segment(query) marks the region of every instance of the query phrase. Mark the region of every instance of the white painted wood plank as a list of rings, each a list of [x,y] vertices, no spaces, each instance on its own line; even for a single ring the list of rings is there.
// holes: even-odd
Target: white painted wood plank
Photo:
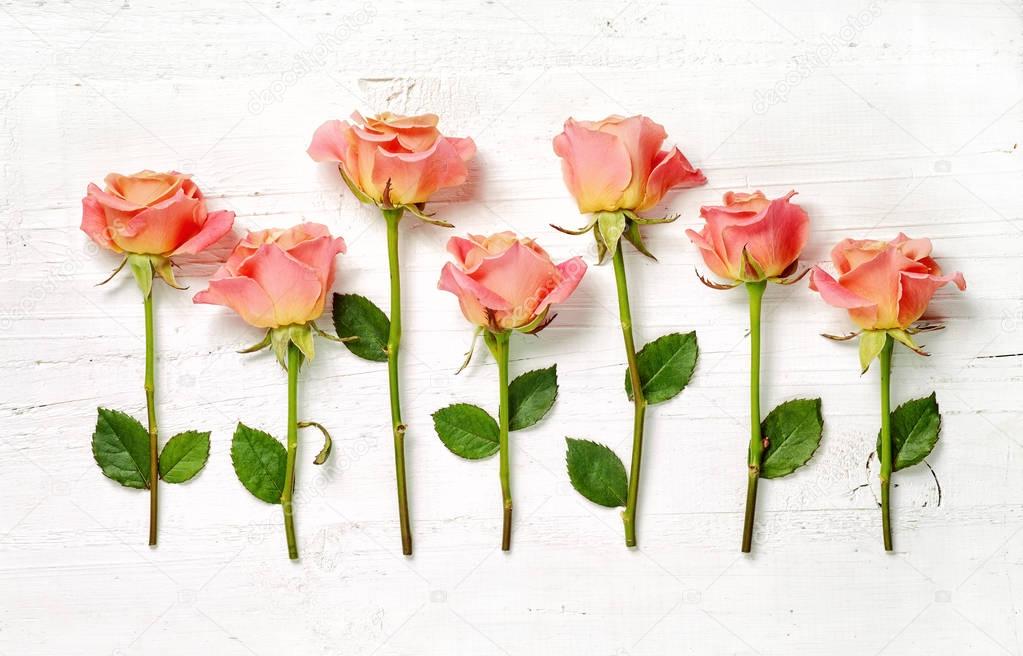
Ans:
[[[492,2],[213,2],[196,5],[87,1],[0,4],[0,173],[3,240],[0,244],[0,362],[3,369],[0,534],[0,653],[437,654],[1019,654],[1023,548],[1022,371],[1023,341],[1023,201],[1019,198],[1023,4],[1009,0],[796,3],[789,0]],[[600,439],[627,455],[631,422],[610,269],[595,267],[540,339],[514,339],[513,373],[558,362],[562,393],[549,419],[514,439],[515,551],[500,554],[497,464],[458,461],[433,436],[430,413],[455,399],[496,406],[494,365],[485,358],[453,377],[471,334],[450,296],[436,290],[447,232],[403,225],[405,292],[404,384],[416,556],[399,556],[384,369],[329,346],[303,374],[302,413],[334,428],[336,457],[323,469],[308,464],[318,445],[301,444],[298,513],[302,562],[286,562],[279,511],[250,498],[231,472],[228,441],[237,420],[281,433],[286,382],[270,356],[233,353],[259,336],[224,310],[191,305],[190,294],[157,289],[161,429],[166,433],[198,426],[214,431],[210,465],[196,481],[163,494],[160,548],[144,547],[146,499],[101,477],[88,446],[97,404],[142,412],[142,317],[136,292],[126,279],[95,289],[115,261],[90,247],[78,229],[84,187],[113,169],[176,168],[193,172],[214,207],[235,210],[239,230],[321,220],[349,240],[335,287],[386,301],[383,224],[303,152],[317,124],[353,111],[437,112],[449,133],[474,137],[480,150],[468,189],[442,197],[434,208],[464,231],[511,229],[537,237],[557,259],[594,255],[588,242],[547,228],[580,222],[549,143],[565,118],[643,112],[655,118],[709,178],[709,185],[669,196],[662,208],[682,213],[679,223],[647,230],[658,264],[627,256],[640,342],[672,330],[697,330],[702,352],[696,376],[680,398],[650,410],[640,521],[641,551],[625,550],[618,515],[578,498],[564,475],[564,435]],[[734,188],[781,194],[794,188],[814,221],[805,261],[819,263],[842,236],[929,235],[945,268],[965,271],[969,292],[940,291],[931,309],[949,328],[927,338],[931,359],[898,353],[893,394],[900,401],[937,390],[944,417],[942,441],[925,468],[897,474],[895,556],[881,553],[875,472],[866,463],[877,427],[876,375],[857,376],[855,348],[816,337],[846,329],[846,319],[802,287],[768,291],[764,406],[811,393],[823,397],[826,437],[810,468],[762,486],[756,555],[740,558],[748,342],[743,294],[714,293],[692,276],[700,261],[682,229],[699,225],[698,208]],[[183,281],[199,290],[227,245],[184,264]],[[757,100],[788,80],[783,103]]]

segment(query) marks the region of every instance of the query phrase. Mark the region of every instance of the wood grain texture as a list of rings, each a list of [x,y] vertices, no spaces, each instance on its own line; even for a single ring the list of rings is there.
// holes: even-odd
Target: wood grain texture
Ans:
[[[552,654],[560,655],[764,654],[1023,654],[1023,410],[1023,208],[1019,143],[1023,121],[1023,5],[1017,0],[891,0],[803,3],[792,0],[334,2],[327,0],[180,2],[0,2],[0,215],[3,219],[0,354],[5,392],[0,400],[0,654]],[[587,503],[568,487],[564,435],[604,441],[626,456],[631,430],[611,270],[595,267],[542,336],[512,340],[512,375],[557,362],[561,394],[546,421],[514,436],[515,551],[499,553],[500,498],[496,462],[464,462],[449,453],[432,432],[430,413],[456,400],[496,408],[496,370],[488,357],[453,377],[471,336],[453,297],[436,290],[447,231],[410,222],[402,226],[405,281],[404,393],[416,555],[400,557],[384,368],[327,345],[303,375],[300,417],[325,423],[336,438],[330,465],[313,467],[318,437],[302,436],[297,517],[302,560],[287,562],[279,510],[250,497],[230,470],[229,443],[236,421],[283,435],[286,381],[271,355],[240,356],[233,352],[260,337],[224,309],[190,304],[228,245],[182,264],[187,293],[157,288],[158,388],[162,437],[190,428],[213,431],[210,464],[193,483],[163,487],[160,547],[146,548],[146,497],[105,480],[89,455],[96,405],[144,413],[142,306],[128,276],[96,289],[116,261],[88,244],[78,227],[84,187],[112,170],[175,169],[193,172],[214,207],[235,210],[238,230],[323,221],[349,241],[335,287],[386,303],[384,222],[348,194],[330,167],[311,162],[304,151],[317,125],[355,110],[438,113],[447,132],[474,137],[479,149],[470,186],[433,206],[460,231],[511,229],[536,237],[558,259],[593,255],[589,240],[555,233],[546,224],[580,222],[550,144],[565,118],[642,112],[655,118],[710,180],[707,186],[670,195],[661,209],[681,212],[680,223],[645,230],[659,264],[626,252],[640,344],[673,330],[697,330],[702,354],[693,380],[680,397],[649,412],[638,551],[625,550],[618,513]],[[692,275],[700,259],[682,229],[698,225],[698,207],[733,189],[780,195],[793,187],[814,221],[805,261],[818,263],[841,236],[929,235],[944,266],[966,273],[968,293],[941,290],[931,309],[949,328],[925,338],[932,358],[896,354],[893,400],[897,403],[936,390],[944,416],[942,438],[929,464],[896,474],[894,556],[881,551],[875,463],[866,462],[877,432],[877,372],[858,377],[855,348],[816,337],[848,329],[846,319],[801,286],[769,289],[765,302],[764,407],[811,394],[823,397],[825,439],[813,462],[790,478],[763,482],[755,555],[741,558],[748,348],[744,294],[708,291]]]

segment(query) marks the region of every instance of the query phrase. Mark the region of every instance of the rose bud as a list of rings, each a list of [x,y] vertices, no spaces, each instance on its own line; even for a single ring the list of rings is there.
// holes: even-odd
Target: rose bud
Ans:
[[[586,264],[579,256],[555,266],[548,254],[530,238],[518,238],[513,232],[501,232],[488,237],[470,234],[468,239],[452,236],[446,248],[455,257],[455,262],[444,264],[438,288],[456,294],[465,319],[492,332],[515,330],[531,333],[539,331],[549,323],[547,316],[551,306],[567,299],[578,285],[586,270]]]
[[[714,274],[735,284],[767,280],[790,283],[796,279],[782,281],[795,271],[799,256],[808,239],[809,217],[801,207],[789,201],[796,191],[791,191],[782,198],[768,200],[762,192],[757,191],[751,194],[728,192],[724,195],[724,206],[702,206],[701,215],[707,223],[701,231],[686,230],[686,234],[699,249],[704,261]],[[714,287],[722,286],[706,283]]]
[[[271,229],[250,232],[241,240],[225,263],[210,280],[208,289],[197,294],[194,303],[223,305],[232,309],[251,325],[268,329],[266,338],[249,350],[258,350],[272,343],[283,365],[289,339],[297,345],[309,359],[313,357],[311,331],[323,334],[313,323],[323,312],[326,297],[334,282],[334,258],[346,250],[344,239],[332,237],[326,226],[314,223],[304,223],[288,229]]]
[[[145,170],[128,176],[112,173],[105,177],[105,191],[90,183],[83,204],[81,228],[97,245],[117,253],[126,253],[125,259],[115,273],[128,262],[144,292],[148,296],[154,269],[170,285],[177,287],[171,272],[170,257],[182,254],[195,254],[212,245],[231,230],[235,214],[230,211],[207,212],[204,196],[188,174],[173,172],[161,173]]]
[[[405,117],[386,112],[367,119],[357,112],[351,115],[352,122],[337,120],[326,121],[315,132],[307,152],[313,160],[320,162],[338,162],[341,174],[349,188],[362,202],[373,203],[383,208],[403,207],[423,220],[429,219],[418,206],[427,201],[439,189],[458,186],[466,181],[468,173],[466,164],[475,154],[476,148],[471,138],[446,137],[437,130],[438,116],[431,114]]]
[[[825,302],[836,307],[847,309],[852,320],[864,330],[906,330],[924,314],[930,301],[937,289],[951,282],[962,291],[966,289],[965,279],[960,271],[944,276],[936,261],[930,257],[932,246],[929,239],[911,239],[900,233],[893,241],[859,240],[845,239],[835,246],[831,254],[832,261],[839,275],[837,280],[819,267],[814,267],[810,279],[810,288],[818,291]]]
[[[663,127],[645,116],[638,115],[627,118],[612,116],[600,121],[577,121],[570,118],[564,123],[564,131],[554,139],[554,151],[561,158],[565,183],[577,202],[580,213],[623,210],[642,211],[654,207],[671,188],[698,186],[707,183],[704,175],[692,166],[676,146],[665,152],[661,147],[668,134]]]

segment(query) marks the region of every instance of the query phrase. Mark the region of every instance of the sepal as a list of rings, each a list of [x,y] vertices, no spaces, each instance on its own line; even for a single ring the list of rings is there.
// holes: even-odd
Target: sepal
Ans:
[[[596,231],[598,240],[602,242],[609,253],[614,256],[618,247],[621,238],[625,231],[627,221],[624,213],[620,212],[595,212],[596,224]]]
[[[338,168],[341,178],[352,193],[360,202],[370,204],[376,204],[372,199],[358,188],[344,170],[343,166],[339,164]]]
[[[596,223],[596,217],[594,216],[584,227],[577,229],[569,229],[553,224],[548,224],[553,228],[565,234],[576,236],[584,234],[590,231]]]
[[[880,330],[865,330],[861,332],[859,347],[859,354],[861,369],[861,375],[867,371],[873,360],[877,358],[883,349],[888,338],[886,331]]]
[[[259,342],[247,348],[237,351],[237,353],[242,354],[257,352],[271,345],[271,339],[272,329],[268,329],[265,334],[263,339]]]
[[[290,344],[294,344],[304,357],[299,360],[300,367],[304,359],[313,360],[315,352],[312,327],[308,324],[293,324],[270,329],[270,343],[281,366],[287,369],[288,349]]]
[[[128,257],[126,255],[108,277],[101,282],[96,284],[95,286],[101,286],[109,282],[124,268],[128,261]]]
[[[460,374],[469,364],[474,354],[477,342],[481,333],[483,332],[484,328],[482,327],[477,327],[474,331],[469,350],[465,354],[465,358],[455,374],[456,375]]]
[[[743,282],[758,282],[765,279],[765,272],[763,266],[749,253],[748,248],[744,246],[741,254],[740,269],[740,274]]]
[[[923,350],[920,346],[916,345],[909,333],[907,331],[900,329],[890,329],[885,332],[891,337],[909,348],[919,355],[924,356],[929,356],[930,354]]]
[[[152,287],[154,268],[149,255],[131,253],[127,255],[127,263],[145,299],[151,295]]]
[[[769,279],[770,282],[777,284],[789,286],[794,284],[800,281],[808,274],[811,269],[810,267],[806,267],[797,272],[798,268],[798,260],[792,263],[789,267],[778,276]]]
[[[860,335],[862,331],[856,331],[842,335],[835,335],[824,333],[819,334],[825,338],[834,341],[848,341]]]
[[[639,228],[639,223],[633,220],[626,221],[626,228],[623,234],[624,238],[630,242],[639,252],[657,262],[657,259],[646,247],[643,241],[642,234]]]
[[[932,332],[942,330],[945,328],[944,324],[936,322],[919,322],[905,329],[905,332],[911,335],[928,332]]]
[[[150,258],[154,271],[167,284],[173,288],[180,290],[187,290],[188,287],[179,285],[176,280],[173,273],[173,262],[168,258],[160,256],[151,255]]]
[[[550,323],[550,322],[555,317],[551,316],[549,320],[547,318],[550,312],[551,307],[549,304],[544,310],[531,321],[529,323],[515,329],[526,334],[536,334]]]
[[[728,290],[733,289],[743,283],[740,282],[735,282],[730,284],[724,283],[719,283],[712,281],[700,274],[698,270],[694,269],[695,274],[702,284],[710,288],[717,290]]]
[[[309,324],[315,334],[319,336],[335,342],[344,344],[359,340],[358,336],[339,337],[331,334],[319,328],[312,320]]]
[[[425,204],[410,204],[401,206],[404,209],[421,221],[435,226],[447,228],[454,228],[454,225],[444,220],[433,218],[435,215],[426,213],[424,209]]]
[[[681,216],[678,214],[668,215],[664,217],[641,217],[631,210],[622,210],[623,213],[632,221],[638,224],[643,225],[665,224],[674,222]]]

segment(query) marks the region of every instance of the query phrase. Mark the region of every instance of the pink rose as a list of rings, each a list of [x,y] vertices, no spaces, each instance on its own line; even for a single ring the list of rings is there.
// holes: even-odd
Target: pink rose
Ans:
[[[660,150],[667,135],[663,127],[645,116],[639,115],[627,118],[612,116],[597,122],[568,119],[564,125],[564,132],[554,138],[554,151],[561,158],[565,183],[575,198],[581,213],[622,210],[643,211],[655,206],[671,188],[699,186],[706,183],[706,178],[699,170],[694,168],[675,146],[669,151]]]
[[[824,301],[834,306],[847,309],[853,321],[866,330],[906,329],[922,316],[936,290],[952,281],[961,291],[966,289],[965,279],[960,272],[945,276],[938,265],[930,256],[932,248],[930,239],[910,239],[901,233],[891,242],[845,239],[833,248],[831,257],[839,276],[837,281],[819,267],[813,267],[810,283],[811,290],[819,291]]]
[[[207,212],[203,195],[187,174],[175,172],[160,173],[146,170],[128,176],[112,173],[105,177],[106,189],[102,190],[94,184],[89,184],[86,198],[82,199],[83,211],[81,229],[99,246],[117,252],[166,256],[198,253],[218,240],[231,230],[235,213],[228,211]]]
[[[228,306],[250,324],[264,329],[311,322],[322,314],[326,297],[333,284],[335,255],[346,252],[344,239],[332,237],[324,225],[306,222],[286,230],[274,229],[250,232],[241,240],[225,263],[210,280],[209,288],[194,297],[194,302]]]
[[[796,192],[792,191],[782,198],[768,200],[762,192],[757,191],[752,194],[728,192],[724,195],[724,206],[703,206],[700,213],[707,223],[700,233],[687,229],[686,234],[698,248],[707,266],[719,277],[734,281],[755,281],[784,277],[792,272],[807,241],[809,230],[809,218],[802,208],[789,201]],[[749,268],[743,265],[743,249],[751,260]]]
[[[367,119],[356,112],[351,115],[354,124],[339,120],[327,121],[317,128],[307,152],[317,162],[339,162],[342,174],[351,188],[365,202],[373,202],[384,207],[412,205],[424,203],[439,189],[458,186],[466,181],[468,170],[465,163],[475,155],[475,145],[471,138],[444,137],[437,129],[438,117],[432,114],[408,117],[386,113]]]
[[[564,301],[572,294],[586,271],[586,264],[579,256],[555,266],[548,254],[530,238],[518,238],[513,232],[501,232],[488,237],[470,234],[468,239],[452,236],[446,248],[455,258],[455,262],[444,264],[438,288],[456,294],[466,320],[495,332],[525,328],[528,333],[541,329],[550,305]]]

